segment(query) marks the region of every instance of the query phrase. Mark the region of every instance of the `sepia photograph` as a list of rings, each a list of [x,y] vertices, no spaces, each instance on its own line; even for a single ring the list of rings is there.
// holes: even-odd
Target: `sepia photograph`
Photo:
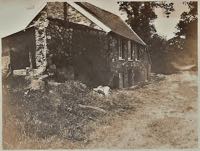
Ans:
[[[170,0],[166,1],[129,1],[107,0],[14,0],[0,0],[0,37],[2,88],[2,149],[9,149],[198,149],[198,39],[198,5],[197,1]]]

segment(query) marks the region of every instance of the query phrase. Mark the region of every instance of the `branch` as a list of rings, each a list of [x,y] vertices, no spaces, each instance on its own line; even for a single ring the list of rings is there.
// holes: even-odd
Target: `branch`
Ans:
[[[79,104],[79,107],[83,108],[87,108],[96,110],[101,112],[106,113],[106,111],[105,110],[98,107],[91,106],[87,106],[85,105]]]

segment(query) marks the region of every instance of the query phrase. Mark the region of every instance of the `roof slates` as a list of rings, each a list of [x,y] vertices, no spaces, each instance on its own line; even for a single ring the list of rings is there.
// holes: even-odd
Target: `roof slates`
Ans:
[[[76,4],[77,4],[90,13],[100,21],[111,29],[111,31],[124,37],[130,39],[139,43],[142,45],[146,45],[144,41],[126,24],[120,17],[107,11],[93,5],[89,3],[85,2],[76,2]]]

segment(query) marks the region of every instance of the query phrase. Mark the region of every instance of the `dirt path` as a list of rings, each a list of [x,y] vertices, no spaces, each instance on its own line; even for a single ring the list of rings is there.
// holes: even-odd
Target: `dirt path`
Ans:
[[[197,77],[194,73],[184,72],[185,73],[174,75],[165,76],[165,80],[148,85],[141,89],[133,90],[124,90],[119,93],[124,93],[128,96],[126,97],[135,98],[131,101],[139,100],[141,104],[134,112],[130,113],[123,114],[122,116],[115,117],[109,124],[102,126],[98,128],[91,134],[89,143],[85,148],[196,148],[197,146]]]

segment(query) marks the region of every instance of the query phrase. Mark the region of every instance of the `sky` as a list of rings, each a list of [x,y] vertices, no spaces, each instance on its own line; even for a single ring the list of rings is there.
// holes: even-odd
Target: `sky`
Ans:
[[[0,0],[0,38],[16,32],[25,28],[25,27],[33,18],[35,14],[39,9],[39,8],[44,1],[42,0]],[[187,11],[187,6],[183,5],[181,0],[174,0],[172,1],[176,4],[174,6],[175,10],[168,19],[163,14],[163,10],[161,9],[156,9],[155,11],[158,16],[154,23],[157,30],[158,34],[163,36],[168,39],[173,37],[176,30],[176,28],[175,27],[179,20],[180,15],[183,11]],[[120,15],[124,21],[126,18],[126,14],[119,12],[119,8],[116,0],[81,0],[83,1],[87,1],[113,13]],[[61,0],[55,0],[58,1],[63,1]]]
[[[174,32],[175,32],[178,30],[175,28],[178,22],[179,22],[180,16],[184,11],[188,11],[188,7],[185,5],[183,5],[181,0],[175,0],[174,2],[173,0],[174,6],[175,11],[170,14],[169,18],[167,18],[163,12],[163,9],[159,8],[158,7],[155,11],[158,16],[159,17],[155,20],[154,25],[155,23],[155,28],[156,28],[159,35],[166,37],[166,39],[170,39],[170,38],[174,37]]]

